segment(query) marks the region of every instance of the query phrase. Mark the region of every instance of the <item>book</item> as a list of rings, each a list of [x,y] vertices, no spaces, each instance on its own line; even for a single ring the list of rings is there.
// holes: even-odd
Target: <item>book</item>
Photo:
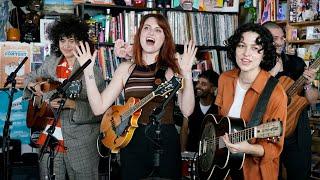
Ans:
[[[306,39],[320,39],[320,26],[308,26],[306,30]]]
[[[3,87],[8,75],[10,75],[18,66],[22,60],[26,57],[28,57],[28,59],[20,70],[18,71],[17,76],[21,76],[25,75],[31,71],[30,65],[30,61],[32,61],[32,57],[31,48],[30,44],[26,43],[14,42],[6,42],[4,43],[0,43],[0,87]]]
[[[286,15],[287,9],[287,3],[285,2],[281,2],[278,4],[277,13],[277,20],[280,21],[285,20],[287,19]]]
[[[31,71],[33,71],[37,69],[37,68],[41,66],[45,59],[45,45],[40,43],[32,43],[32,59],[30,66],[31,64]]]
[[[40,19],[40,42],[42,43],[49,44],[51,43],[48,37],[48,32],[47,32],[50,27],[55,21],[55,19]]]

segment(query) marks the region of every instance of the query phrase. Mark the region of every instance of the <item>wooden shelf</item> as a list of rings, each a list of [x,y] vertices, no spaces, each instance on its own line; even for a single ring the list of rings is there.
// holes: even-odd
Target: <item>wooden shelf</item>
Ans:
[[[216,14],[236,14],[239,12],[233,12],[215,11],[205,11],[191,10],[187,10],[172,8],[151,8],[143,7],[127,6],[123,6],[108,4],[102,4],[86,3],[80,4],[82,3],[76,5],[80,6],[78,5],[83,6],[87,8],[91,8],[104,10],[109,9],[117,9],[133,11],[172,11],[191,12],[203,13]]]
[[[281,21],[277,20],[279,21],[275,21],[275,23],[281,26],[283,26],[287,24],[288,22],[288,20],[279,20]]]
[[[307,26],[320,25],[320,20],[316,20],[318,21],[311,21],[297,22],[289,22],[289,25],[294,26]]]
[[[288,43],[295,44],[309,44],[320,43],[320,39],[309,39],[307,40],[288,40]]]

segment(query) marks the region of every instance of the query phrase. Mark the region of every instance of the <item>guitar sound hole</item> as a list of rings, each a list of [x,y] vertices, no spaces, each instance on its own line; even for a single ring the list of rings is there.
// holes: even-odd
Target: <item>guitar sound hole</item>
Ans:
[[[199,158],[200,162],[200,167],[203,172],[207,172],[211,170],[213,161],[214,161],[214,158],[216,146],[214,139],[215,139],[216,135],[215,129],[212,123],[207,123],[203,131],[201,139],[205,141],[207,145],[206,146],[206,153],[205,153]]]

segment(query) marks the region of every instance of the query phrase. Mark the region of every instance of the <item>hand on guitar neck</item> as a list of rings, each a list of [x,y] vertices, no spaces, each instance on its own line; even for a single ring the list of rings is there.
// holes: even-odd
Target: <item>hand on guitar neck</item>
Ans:
[[[65,99],[65,103],[63,107],[63,109],[75,109],[75,101],[70,99]],[[51,101],[50,102],[50,106],[53,108],[59,108],[60,104],[61,104],[61,100],[63,100],[63,98],[57,98]]]
[[[264,155],[264,150],[262,146],[261,145],[253,144],[248,143],[248,141],[244,141],[237,143],[234,144],[230,142],[229,137],[229,136],[226,132],[222,139],[231,153],[244,153],[249,154],[260,157]],[[235,132],[237,132],[236,128],[234,131]]]

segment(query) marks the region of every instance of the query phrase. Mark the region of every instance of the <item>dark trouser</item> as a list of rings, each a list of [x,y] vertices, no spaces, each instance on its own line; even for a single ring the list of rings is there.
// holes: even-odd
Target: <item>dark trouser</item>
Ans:
[[[281,154],[280,160],[280,164],[279,179],[282,177],[281,164],[285,165],[287,177],[288,180],[303,180],[310,179],[311,169],[311,160],[312,156],[311,151],[311,133],[307,111],[307,108],[302,111],[302,112],[299,118],[297,126],[294,134],[289,137],[285,138],[284,143],[283,150]]]
[[[281,164],[283,163],[286,169],[287,179],[290,180],[304,180],[309,179],[311,171],[311,149],[309,148],[303,149],[299,149],[298,144],[294,139],[290,139],[290,140],[286,139],[285,141],[283,150],[281,154],[280,162],[280,166],[279,179],[281,180],[282,178]]]
[[[155,137],[155,126],[147,126],[141,125],[136,129],[132,138],[128,145],[120,151],[121,171],[122,179],[127,180],[138,180],[152,176],[170,179],[179,179],[181,176],[181,158],[179,138],[177,131],[174,125],[161,125],[160,144],[161,151],[159,161],[159,167],[155,168],[154,165],[154,155],[155,151],[159,149],[157,145],[153,142]]]

